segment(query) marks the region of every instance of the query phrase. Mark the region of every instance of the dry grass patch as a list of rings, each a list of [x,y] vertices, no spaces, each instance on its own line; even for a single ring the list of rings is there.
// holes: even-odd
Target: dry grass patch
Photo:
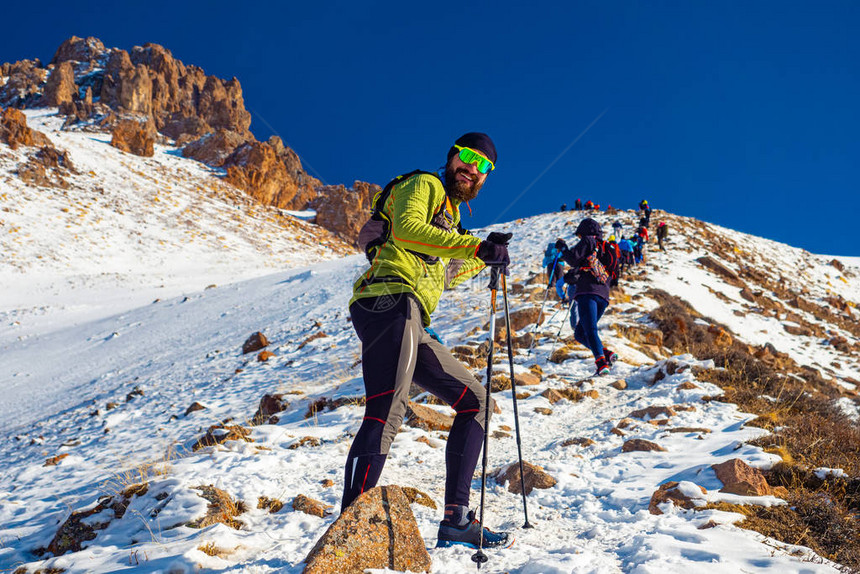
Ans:
[[[193,489],[200,491],[200,496],[209,502],[206,515],[201,518],[187,523],[186,526],[193,528],[204,528],[217,523],[222,523],[235,529],[240,529],[244,524],[240,521],[235,519],[235,517],[245,512],[246,508],[242,501],[234,501],[226,492],[211,485],[197,486]]]
[[[750,442],[782,457],[785,462],[765,474],[769,484],[789,489],[788,507],[727,507],[748,517],[739,526],[752,529],[787,543],[806,545],[819,554],[853,569],[860,567],[860,478],[819,480],[809,469],[822,467],[843,469],[850,477],[860,477],[860,428],[835,406],[835,400],[843,394],[839,387],[821,377],[817,371],[798,365],[787,356],[766,345],[754,348],[735,340],[726,328],[718,325],[705,326],[694,323],[699,315],[682,301],[661,291],[648,293],[661,304],[650,315],[664,334],[664,344],[676,353],[690,352],[699,359],[713,359],[717,368],[696,371],[697,379],[718,385],[724,393],[718,400],[737,404],[741,410],[755,414],[757,418],[750,424],[773,432]]]

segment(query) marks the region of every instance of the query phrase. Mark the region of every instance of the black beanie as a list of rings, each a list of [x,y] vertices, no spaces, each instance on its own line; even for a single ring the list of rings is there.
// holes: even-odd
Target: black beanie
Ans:
[[[497,154],[495,146],[490,137],[486,134],[478,132],[470,132],[463,135],[455,141],[455,145],[466,147],[482,152],[494,165],[497,159]],[[449,151],[448,156],[448,161],[456,154],[456,150],[453,146]]]

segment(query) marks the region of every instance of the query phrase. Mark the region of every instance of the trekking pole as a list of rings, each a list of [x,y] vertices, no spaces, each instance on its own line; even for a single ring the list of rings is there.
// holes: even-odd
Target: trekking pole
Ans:
[[[521,488],[523,501],[524,521],[523,529],[533,528],[528,519],[524,474],[524,469],[521,444],[521,435],[518,415],[517,392],[514,370],[514,366],[511,333],[511,325],[507,294],[506,276],[502,275],[502,286],[507,336],[507,347],[510,371],[510,377],[512,386],[513,406],[516,440],[521,478]]]
[[[552,348],[549,357],[551,358],[559,339],[560,333],[564,326],[567,321],[570,312],[571,312],[573,304],[575,303],[571,300],[564,318],[558,330],[554,339]]]
[[[528,354],[530,357],[536,338],[536,332],[538,325],[541,321],[544,306],[546,302],[555,277],[556,266],[561,255],[560,250],[552,264],[551,271],[549,274],[549,279],[544,298],[540,308],[537,321],[535,323],[532,333],[532,339],[529,345]]]
[[[488,287],[491,291],[489,331],[489,345],[487,363],[484,432],[484,438],[482,464],[481,487],[479,522],[480,531],[478,548],[471,558],[476,564],[478,569],[489,560],[482,550],[483,544],[483,531],[487,467],[488,463],[489,423],[491,403],[491,392],[493,359],[496,317],[496,297],[501,266],[491,266],[490,281]]]

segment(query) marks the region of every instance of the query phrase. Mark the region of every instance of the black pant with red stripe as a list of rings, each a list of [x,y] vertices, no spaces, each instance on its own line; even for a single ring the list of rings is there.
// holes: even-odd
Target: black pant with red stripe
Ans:
[[[377,484],[390,447],[406,413],[410,387],[412,382],[450,404],[456,413],[447,443],[446,462],[445,503],[468,506],[471,481],[483,444],[486,393],[484,388],[466,368],[454,358],[446,348],[424,331],[419,305],[413,295],[403,294],[363,299],[352,303],[350,310],[353,325],[362,343],[362,367],[367,400],[363,421],[355,437],[346,461],[342,509],[346,509],[359,495]]]

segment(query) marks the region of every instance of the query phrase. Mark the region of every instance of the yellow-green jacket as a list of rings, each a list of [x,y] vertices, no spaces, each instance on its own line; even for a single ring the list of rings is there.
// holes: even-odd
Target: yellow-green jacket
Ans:
[[[359,299],[391,294],[411,293],[415,295],[421,305],[424,325],[430,325],[430,316],[435,309],[444,289],[453,287],[477,274],[486,265],[475,256],[481,240],[477,237],[458,233],[458,225],[460,220],[459,201],[448,197],[438,177],[421,173],[398,183],[392,188],[382,210],[391,223],[389,237],[377,250],[369,268],[356,279],[350,304]]]

